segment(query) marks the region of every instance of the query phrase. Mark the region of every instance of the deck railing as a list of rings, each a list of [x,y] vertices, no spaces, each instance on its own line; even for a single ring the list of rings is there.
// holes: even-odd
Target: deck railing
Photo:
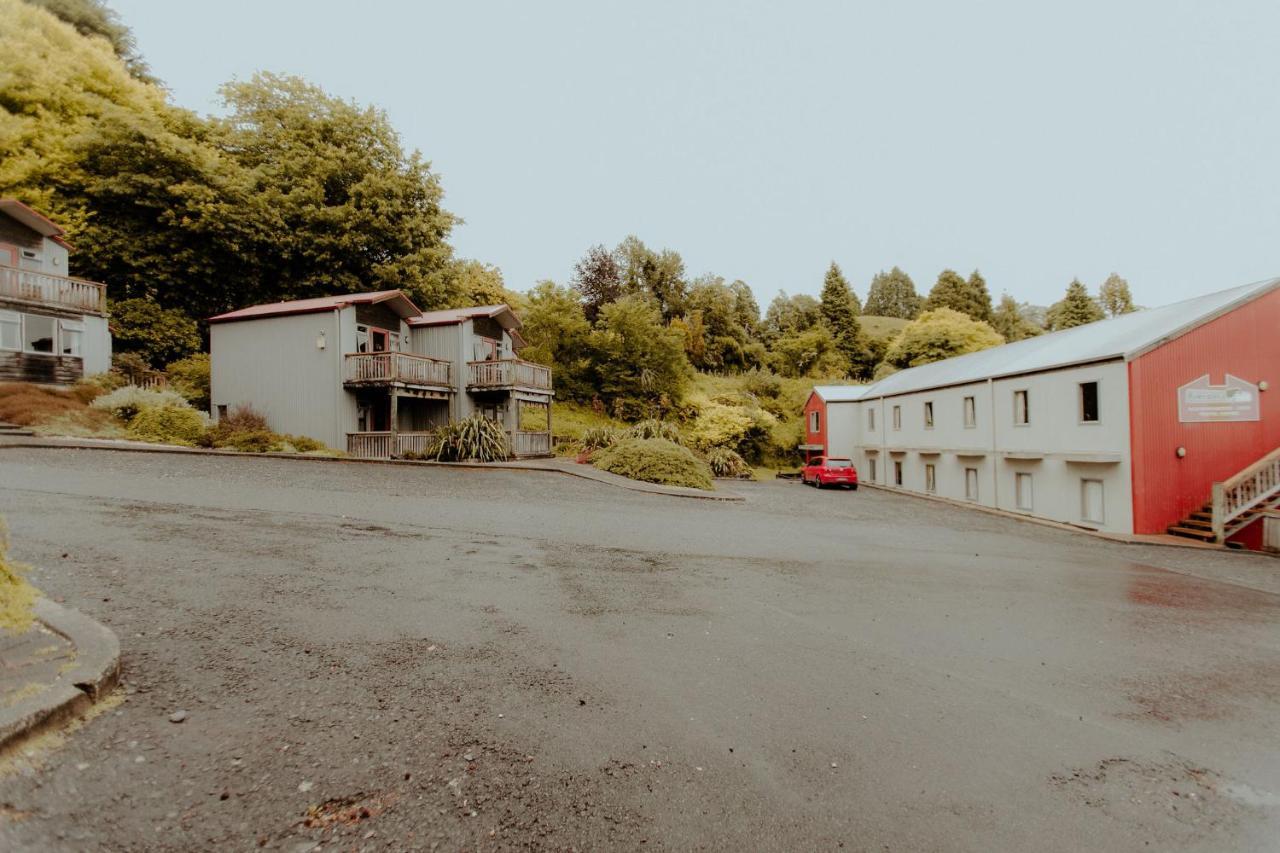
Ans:
[[[511,455],[516,457],[545,456],[552,454],[552,437],[550,432],[513,431],[509,433]]]
[[[0,265],[0,297],[39,303],[97,313],[104,313],[106,305],[104,284],[41,272]]]
[[[452,388],[450,362],[425,356],[407,353],[384,352],[380,353],[350,353],[346,355],[345,381],[352,383],[381,383],[398,382],[406,384]]]
[[[518,359],[504,359],[468,362],[468,388],[494,388],[517,387],[552,390],[551,368]]]
[[[380,431],[378,432],[360,432],[347,434],[347,452],[351,457],[374,459],[389,459],[395,457],[401,457],[408,453],[424,453],[433,434],[429,432],[398,432]]]
[[[1212,494],[1212,526],[1216,541],[1222,542],[1242,525],[1234,523],[1251,510],[1255,509],[1280,494],[1280,448],[1278,448],[1227,480],[1213,485]]]

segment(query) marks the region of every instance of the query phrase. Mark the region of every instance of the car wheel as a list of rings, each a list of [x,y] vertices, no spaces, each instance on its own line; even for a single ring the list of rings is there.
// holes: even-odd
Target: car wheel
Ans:
[[[824,488],[824,484],[821,477],[815,478],[815,484],[816,488],[820,489]]]
[[[850,486],[851,490],[856,491],[858,488],[858,484],[855,483]]]

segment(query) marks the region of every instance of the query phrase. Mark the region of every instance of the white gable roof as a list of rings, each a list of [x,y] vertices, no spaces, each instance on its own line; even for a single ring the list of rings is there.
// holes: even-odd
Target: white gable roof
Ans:
[[[1120,358],[1128,360],[1240,306],[1280,286],[1280,277],[1234,288],[1153,309],[1148,309],[900,371],[862,389],[859,399],[889,396]]]
[[[837,386],[827,385],[825,386],[815,386],[813,390],[824,402],[849,402],[861,399],[863,393],[868,386],[860,385],[847,385]]]

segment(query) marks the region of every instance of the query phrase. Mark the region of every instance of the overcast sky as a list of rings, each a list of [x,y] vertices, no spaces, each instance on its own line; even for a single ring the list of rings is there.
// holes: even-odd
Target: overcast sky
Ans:
[[[811,2],[420,2],[296,0],[108,0],[136,34],[141,51],[180,104],[206,113],[217,109],[217,86],[260,69],[303,75],[333,93],[385,108],[408,148],[419,148],[442,176],[448,208],[466,219],[453,240],[460,254],[498,264],[515,290],[547,277],[564,283],[585,248],[635,234],[651,246],[678,249],[692,274],[711,272],[749,282],[763,306],[779,291],[817,293],[827,263],[839,262],[861,297],[875,271],[899,264],[926,292],[942,268],[981,269],[997,299],[1002,290],[1043,305],[1056,300],[1074,275],[1094,289],[1114,269],[1129,279],[1138,303],[1154,305],[1280,274],[1280,2],[1256,2]]]

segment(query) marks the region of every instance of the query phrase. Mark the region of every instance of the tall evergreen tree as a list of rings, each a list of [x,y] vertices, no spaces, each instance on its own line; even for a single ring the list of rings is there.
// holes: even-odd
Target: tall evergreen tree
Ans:
[[[1105,319],[1103,311],[1078,279],[1073,279],[1063,299],[1051,307],[1046,316],[1046,324],[1049,330],[1056,331],[1083,325]]]
[[[868,358],[868,350],[858,318],[859,311],[850,287],[838,265],[833,260],[825,276],[821,296],[821,312],[836,338],[838,347],[848,360],[855,374],[859,374]]]
[[[1013,342],[1041,334],[1043,330],[1025,317],[1021,308],[1013,297],[1005,293],[994,311],[990,325],[1009,342]]]
[[[991,319],[992,310],[990,297],[985,281],[976,269],[967,281],[953,270],[945,269],[939,276],[923,309],[927,311],[945,307],[961,312],[980,322],[986,322]]]
[[[1100,288],[1098,301],[1107,315],[1113,317],[1132,312],[1136,310],[1127,281],[1116,273],[1112,272]]]
[[[865,315],[893,317],[910,320],[915,318],[920,312],[922,300],[917,294],[912,278],[895,265],[888,273],[881,271],[873,277],[863,309]]]

